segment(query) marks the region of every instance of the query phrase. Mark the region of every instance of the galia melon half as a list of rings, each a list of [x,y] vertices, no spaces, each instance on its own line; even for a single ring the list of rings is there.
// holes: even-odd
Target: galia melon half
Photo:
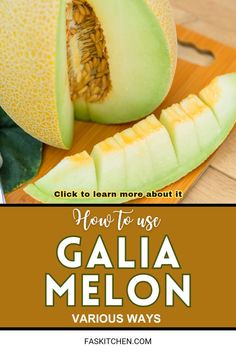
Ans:
[[[162,111],[160,121],[153,115],[139,122],[132,127],[110,138],[103,141],[95,146],[90,156],[85,152],[65,159],[44,177],[25,188],[26,192],[35,199],[44,203],[119,203],[134,199],[128,195],[120,198],[120,192],[142,192],[145,196],[146,192],[160,189],[176,181],[194,169],[208,158],[220,145],[231,131],[236,121],[236,73],[221,76],[212,81],[209,86],[202,90],[199,95],[190,95],[179,103]],[[57,192],[75,192],[79,194],[71,198],[65,198],[60,193],[58,199],[53,193]],[[81,197],[81,191],[90,193],[90,199]],[[117,199],[107,197],[109,192],[116,192]],[[94,191],[101,192],[101,198],[93,198]]]
[[[163,101],[169,90],[175,73],[177,44],[175,27],[168,0],[11,0],[0,0],[0,9],[1,26],[0,35],[0,104],[9,115],[27,132],[45,143],[61,148],[70,148],[73,136],[73,118],[111,124],[127,122],[139,119],[149,114]]]

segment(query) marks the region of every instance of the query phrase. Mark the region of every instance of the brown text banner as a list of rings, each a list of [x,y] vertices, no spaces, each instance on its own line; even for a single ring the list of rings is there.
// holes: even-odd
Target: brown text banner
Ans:
[[[225,327],[236,327],[235,311],[236,287],[235,277],[236,265],[236,241],[234,224],[236,212],[236,207],[155,206],[128,206],[26,206],[12,207],[4,206],[0,208],[1,240],[0,256],[1,276],[0,309],[0,327],[71,327],[75,328],[96,327]]]

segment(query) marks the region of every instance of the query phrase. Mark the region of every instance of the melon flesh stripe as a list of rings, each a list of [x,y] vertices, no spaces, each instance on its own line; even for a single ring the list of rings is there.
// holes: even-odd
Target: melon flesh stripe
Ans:
[[[205,160],[206,150],[203,150],[201,146],[199,135],[198,131],[197,130],[195,120],[185,111],[183,111],[184,115],[188,116],[188,117],[193,123],[193,125],[195,130],[196,136],[201,154],[199,155],[199,159],[200,161],[204,161]],[[170,132],[169,127],[164,123],[166,122],[162,122],[162,124],[166,129],[169,135],[170,139],[172,143],[173,148],[175,152],[177,160],[179,161],[179,159],[175,144],[173,140],[173,138]],[[205,105],[209,108],[210,108],[219,126],[220,129],[221,127],[219,121],[215,113],[212,109],[212,108],[207,105],[199,96],[197,96],[203,103]],[[208,156],[213,152],[211,148],[210,147],[208,152],[207,150],[207,152]],[[181,109],[182,111],[182,108]],[[209,152],[209,155],[208,153]]]
[[[210,108],[211,112],[212,112],[214,117],[215,117],[215,120],[219,128],[219,131],[221,131],[221,126],[217,117],[215,113],[205,102],[202,101],[204,100],[201,100],[201,99],[198,95],[198,98],[209,108]],[[206,148],[203,152],[204,152],[208,155],[206,156],[209,156],[209,152],[210,154],[213,153],[210,147],[209,146],[210,151],[208,149],[206,152]],[[200,142],[200,138],[198,134],[196,124],[194,120],[195,131],[196,130],[198,137],[199,143],[201,146]],[[189,117],[191,118],[190,114]],[[213,150],[214,152],[214,149]]]
[[[201,101],[210,109],[214,116],[220,128],[223,128],[219,118],[217,116],[213,108],[199,96],[198,96]]]
[[[180,157],[177,150],[177,146],[175,145],[177,145],[174,141],[174,139],[172,135],[170,130],[170,126],[168,124],[167,125],[165,121],[161,121],[161,123],[166,129],[169,135],[170,139],[171,142],[177,158],[177,160],[179,164],[180,167]],[[192,122],[192,120],[190,119],[188,120]],[[199,148],[200,150],[200,146],[199,144]],[[170,109],[172,108],[171,106]],[[185,122],[184,120],[183,122]],[[186,114],[185,115],[186,117]]]

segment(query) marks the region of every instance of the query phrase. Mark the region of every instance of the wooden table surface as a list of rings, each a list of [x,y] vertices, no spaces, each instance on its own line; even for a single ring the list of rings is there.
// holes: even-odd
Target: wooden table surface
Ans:
[[[236,0],[170,0],[174,10],[176,22],[183,25],[188,28],[236,48]],[[187,194],[184,199],[183,203],[236,203],[236,130],[218,152],[205,173]],[[180,57],[187,59],[192,60],[191,54],[180,48]],[[209,60],[209,57],[202,60]]]

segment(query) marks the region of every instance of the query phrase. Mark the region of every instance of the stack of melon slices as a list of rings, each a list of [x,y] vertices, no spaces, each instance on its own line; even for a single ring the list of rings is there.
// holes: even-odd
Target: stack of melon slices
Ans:
[[[180,179],[206,160],[220,145],[231,131],[236,121],[236,72],[218,77],[197,95],[191,95],[179,103],[162,111],[159,121],[154,114],[116,135],[103,141],[95,146],[91,154],[84,152],[64,159],[44,177],[26,187],[24,191],[37,200],[44,203],[119,203],[126,202],[130,198],[58,198],[54,196],[55,191],[77,191],[79,196],[81,191],[87,191],[93,196],[93,192],[117,192],[117,197],[121,191],[146,192],[160,189]]]

